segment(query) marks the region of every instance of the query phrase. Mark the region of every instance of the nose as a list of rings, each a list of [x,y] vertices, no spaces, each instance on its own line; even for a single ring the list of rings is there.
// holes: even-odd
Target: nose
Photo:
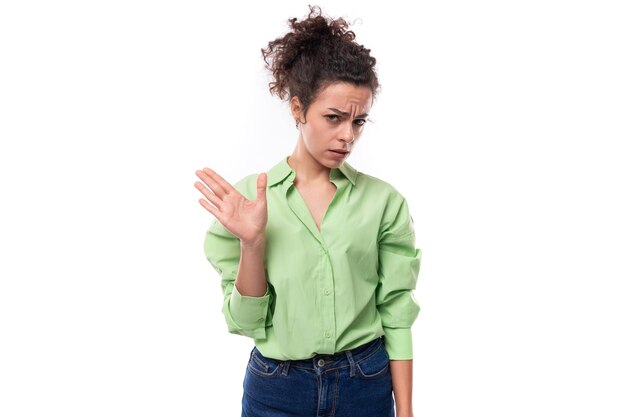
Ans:
[[[347,120],[346,124],[345,122],[346,127],[343,127],[342,131],[341,132],[341,140],[345,141],[349,143],[353,142],[355,137],[353,128],[351,120]]]

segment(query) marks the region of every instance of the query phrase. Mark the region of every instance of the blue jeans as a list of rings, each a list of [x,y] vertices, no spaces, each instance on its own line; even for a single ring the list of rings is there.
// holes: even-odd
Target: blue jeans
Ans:
[[[337,353],[333,355],[320,355],[304,360],[291,360],[283,361],[265,357],[254,347],[251,352],[243,384],[244,390],[242,401],[242,417],[395,417],[394,404],[388,354],[382,337],[351,350]]]

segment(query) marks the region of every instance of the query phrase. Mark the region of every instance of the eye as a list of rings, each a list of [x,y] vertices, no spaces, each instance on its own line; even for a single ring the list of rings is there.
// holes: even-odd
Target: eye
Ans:
[[[358,126],[363,126],[366,122],[366,120],[364,119],[356,119],[355,122]]]
[[[338,116],[336,115],[327,115],[324,117],[327,117],[330,121],[334,121],[338,120]]]

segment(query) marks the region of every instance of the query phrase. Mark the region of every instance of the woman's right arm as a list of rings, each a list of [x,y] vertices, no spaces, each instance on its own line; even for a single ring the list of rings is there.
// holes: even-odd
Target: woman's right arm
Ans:
[[[263,234],[256,242],[246,243],[241,242],[240,260],[235,285],[240,294],[246,296],[259,297],[265,295],[267,291],[267,284],[265,274],[264,253],[265,255],[265,237]]]
[[[266,174],[263,173],[257,177],[257,200],[249,200],[212,170],[206,168],[195,173],[204,183],[196,182],[195,186],[209,201],[201,199],[200,204],[217,218],[208,230],[204,244],[206,257],[222,278],[222,287],[224,295],[223,311],[230,332],[262,339],[265,335],[265,326],[269,324],[268,311],[271,295],[266,281],[264,260],[265,248],[265,226],[267,222],[267,209],[265,192],[267,180]]]

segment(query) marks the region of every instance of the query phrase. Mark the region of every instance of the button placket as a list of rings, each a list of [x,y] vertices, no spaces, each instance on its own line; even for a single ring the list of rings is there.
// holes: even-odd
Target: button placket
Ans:
[[[324,347],[325,351],[332,351],[336,347],[333,339],[335,331],[334,310],[335,310],[334,299],[331,295],[333,293],[334,281],[332,265],[330,259],[328,247],[323,242],[320,246],[320,277],[318,289],[321,297],[320,302],[320,306],[322,310],[323,318],[322,336],[324,341],[321,343]]]

